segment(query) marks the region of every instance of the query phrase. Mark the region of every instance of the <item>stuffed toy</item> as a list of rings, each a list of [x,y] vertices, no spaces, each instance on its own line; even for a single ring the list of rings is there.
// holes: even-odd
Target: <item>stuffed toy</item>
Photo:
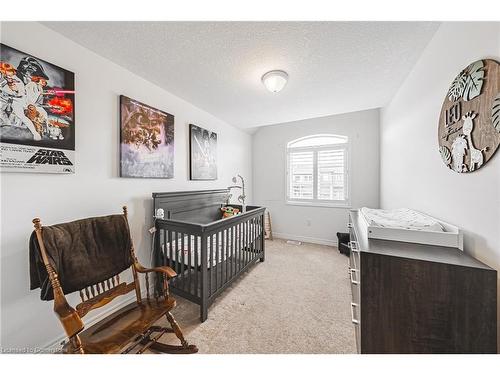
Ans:
[[[233,216],[239,213],[239,209],[228,206],[224,206],[226,207],[221,207],[221,211],[223,212],[223,218],[225,218]]]

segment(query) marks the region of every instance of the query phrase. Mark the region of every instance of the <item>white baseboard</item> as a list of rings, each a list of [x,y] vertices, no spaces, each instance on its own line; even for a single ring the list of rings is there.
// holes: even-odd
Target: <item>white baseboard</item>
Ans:
[[[292,240],[304,242],[317,244],[337,247],[338,243],[339,242],[335,239],[336,240],[318,238],[303,236],[299,236],[285,233],[273,232],[273,236],[277,238],[289,240]]]
[[[132,296],[130,296],[115,305],[112,306],[101,311],[96,315],[89,319],[84,322],[85,326],[88,327],[92,325],[106,316],[110,315],[116,311],[132,302],[136,298],[135,294]],[[68,337],[63,334],[58,337],[48,342],[44,347],[45,349],[50,350],[62,348],[61,347],[60,343]],[[53,317],[56,319],[56,316]]]

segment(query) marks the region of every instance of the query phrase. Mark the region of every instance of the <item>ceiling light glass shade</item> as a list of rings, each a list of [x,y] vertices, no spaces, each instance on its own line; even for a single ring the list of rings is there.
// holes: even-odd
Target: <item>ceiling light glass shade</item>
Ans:
[[[285,86],[288,80],[288,75],[286,72],[279,70],[275,70],[265,73],[262,77],[262,81],[266,88],[271,92],[278,92],[282,90]]]

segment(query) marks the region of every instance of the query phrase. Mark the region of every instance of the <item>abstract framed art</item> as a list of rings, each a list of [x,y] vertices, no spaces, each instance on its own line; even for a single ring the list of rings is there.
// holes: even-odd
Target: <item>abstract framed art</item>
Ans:
[[[190,165],[190,180],[217,180],[217,133],[208,130],[192,124],[189,125]]]
[[[147,105],[122,95],[120,99],[120,177],[151,178],[173,178],[174,174],[174,116],[170,114]]]

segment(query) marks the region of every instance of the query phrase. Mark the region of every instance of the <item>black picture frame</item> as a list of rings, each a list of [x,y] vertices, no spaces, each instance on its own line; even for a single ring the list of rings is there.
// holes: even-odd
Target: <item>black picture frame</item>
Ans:
[[[206,181],[211,180],[217,180],[218,176],[217,171],[217,146],[218,138],[217,133],[193,124],[189,124],[189,134],[190,180]]]

